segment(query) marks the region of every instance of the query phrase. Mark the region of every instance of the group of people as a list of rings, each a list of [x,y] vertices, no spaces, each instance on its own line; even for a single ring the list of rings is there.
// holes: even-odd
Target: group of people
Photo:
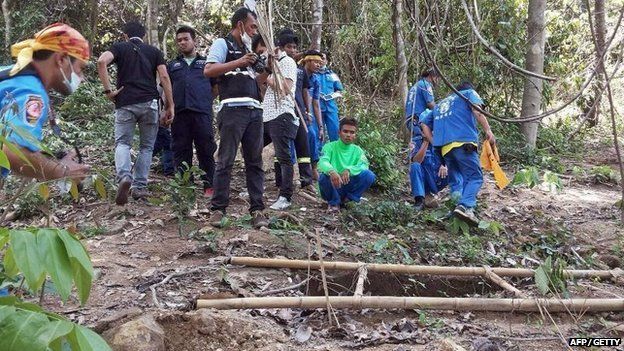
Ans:
[[[364,151],[355,142],[359,123],[353,118],[339,118],[337,102],[343,87],[337,75],[327,68],[327,55],[315,50],[299,51],[299,37],[290,29],[280,30],[271,46],[259,35],[256,13],[241,7],[232,15],[230,34],[214,41],[206,57],[197,51],[195,30],[187,25],[175,31],[179,55],[167,64],[160,50],[144,42],[145,28],[138,22],[128,22],[123,29],[125,40],[114,44],[97,58],[97,66],[104,93],[115,105],[114,137],[117,190],[115,201],[120,205],[126,204],[130,196],[138,200],[148,196],[147,185],[154,149],[171,150],[173,172],[183,172],[192,164],[194,147],[201,168],[204,194],[210,199],[211,224],[218,227],[223,225],[230,199],[230,184],[235,159],[240,146],[244,161],[245,175],[253,227],[268,225],[264,210],[265,175],[262,157],[263,148],[272,143],[275,153],[275,180],[280,196],[269,208],[282,211],[291,207],[294,190],[294,164],[298,164],[301,189],[318,190],[331,212],[336,212],[349,201],[357,202],[376,180]],[[41,151],[42,129],[51,117],[49,90],[66,95],[73,93],[84,78],[83,70],[89,59],[89,44],[79,32],[65,24],[54,24],[37,33],[33,38],[12,46],[12,55],[17,58],[16,63],[0,70],[0,92],[2,99],[1,134],[6,137],[3,149],[10,163],[10,170],[0,165],[4,177],[9,172],[42,180],[62,178],[82,179],[89,174],[89,167],[76,161],[72,153],[58,160]],[[483,103],[470,83],[465,82],[456,87],[460,94],[452,94],[436,104],[433,93],[438,73],[429,69],[410,90],[406,108],[406,126],[411,131],[410,178],[416,209],[421,210],[439,190],[448,184],[459,202],[453,214],[474,224],[476,197],[483,181],[477,152],[478,133],[476,123],[482,126],[490,143],[495,141],[486,119],[474,106]],[[136,126],[139,130],[139,149],[135,162],[130,159]],[[213,100],[218,98],[216,124],[219,135],[218,148],[213,129]],[[111,84],[108,66],[116,65],[117,83]]]

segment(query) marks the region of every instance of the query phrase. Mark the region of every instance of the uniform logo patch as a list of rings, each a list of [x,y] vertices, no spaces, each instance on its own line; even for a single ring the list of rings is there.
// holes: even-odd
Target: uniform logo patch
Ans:
[[[25,109],[26,123],[27,123],[33,126],[36,125],[43,113],[44,109],[44,103],[42,97],[39,95],[28,95],[26,101],[25,105]]]

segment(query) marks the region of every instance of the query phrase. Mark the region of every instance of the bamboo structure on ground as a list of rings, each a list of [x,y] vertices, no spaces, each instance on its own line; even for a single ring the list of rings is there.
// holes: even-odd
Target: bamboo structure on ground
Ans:
[[[488,269],[484,267],[462,267],[440,266],[408,265],[392,264],[366,264],[367,272],[392,273],[414,275],[468,276],[475,276],[488,277]],[[306,269],[320,269],[320,263],[317,261],[261,258],[245,257],[232,257],[229,261],[230,264],[254,267],[275,268]],[[591,278],[610,279],[618,276],[622,276],[623,271],[616,269],[614,270],[565,270],[564,273],[568,278]],[[518,268],[490,267],[491,272],[500,277],[514,277],[525,278],[534,276],[534,269]],[[362,263],[352,262],[324,261],[324,270],[345,270],[356,271],[361,267]]]
[[[374,297],[330,296],[329,301],[333,308],[362,309],[368,308],[385,309],[409,309],[502,312],[539,312],[545,310],[551,313],[584,313],[624,311],[624,299],[587,299],[583,298],[569,299],[515,299],[493,298],[455,298],[378,296]],[[327,308],[327,297],[321,296],[319,297],[278,297],[242,298],[207,300],[197,300],[197,308],[234,309],[299,308]]]

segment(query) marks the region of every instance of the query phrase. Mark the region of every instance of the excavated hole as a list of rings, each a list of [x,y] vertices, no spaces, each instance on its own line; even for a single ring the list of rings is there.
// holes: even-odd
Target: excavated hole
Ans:
[[[364,285],[364,295],[379,296],[411,296],[434,297],[462,297],[478,295],[485,295],[502,290],[499,286],[479,277],[449,276],[417,276],[397,275],[389,273],[368,272],[366,281]],[[354,295],[358,274],[353,272],[327,272],[327,281],[329,294],[336,296],[345,296]],[[324,292],[321,275],[319,274],[310,280],[308,295],[313,296],[324,296]],[[305,294],[307,289],[305,285],[300,290]]]

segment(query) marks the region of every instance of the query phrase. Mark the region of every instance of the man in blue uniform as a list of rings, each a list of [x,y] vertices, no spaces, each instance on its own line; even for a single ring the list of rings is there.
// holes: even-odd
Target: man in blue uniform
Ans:
[[[322,57],[322,66],[318,72],[318,76],[320,84],[320,106],[323,120],[330,141],[336,141],[339,137],[339,114],[337,102],[337,99],[342,96],[343,86],[337,74],[328,68],[329,60],[327,54],[323,52]]]
[[[405,109],[405,121],[407,129],[411,132],[411,139],[422,140],[422,136],[420,126],[419,119],[421,115],[426,109],[433,110],[435,103],[435,99],[433,90],[433,86],[437,81],[438,77],[437,72],[432,68],[421,73],[420,79],[410,88],[407,99]]]
[[[212,102],[213,98],[211,82],[203,73],[207,58],[197,53],[195,42],[196,32],[192,27],[182,26],[176,32],[176,41],[180,55],[166,66],[172,83],[176,117],[171,126],[175,170],[180,172],[184,171],[184,163],[191,167],[193,156],[193,144],[196,150],[200,169],[204,171],[203,182],[204,195],[211,198],[213,194],[212,186],[215,166],[214,155],[216,148],[212,123]]]
[[[217,121],[220,137],[214,180],[214,193],[211,203],[212,214],[210,220],[211,225],[218,227],[222,226],[229,200],[230,185],[232,169],[239,145],[242,145],[242,152],[245,163],[246,183],[250,198],[250,210],[253,226],[257,228],[269,225],[263,213],[264,174],[262,161],[263,139],[264,130],[263,123],[263,113],[260,101],[260,91],[256,78],[257,74],[253,67],[257,61],[257,55],[251,51],[252,37],[257,34],[258,26],[256,15],[247,8],[240,8],[233,15],[231,21],[232,30],[226,37],[217,39],[211,47],[204,70],[205,76],[217,79],[221,108],[217,116]]]
[[[322,114],[320,106],[320,92],[321,90],[319,76],[317,73],[322,64],[322,60],[321,53],[315,50],[309,50],[304,53],[302,61],[305,72],[309,79],[309,87],[310,101],[307,110],[313,113],[307,121],[309,150],[312,164],[313,174],[313,179],[318,181],[319,177],[317,166],[320,156],[321,145],[323,138],[323,129]]]
[[[439,149],[450,174],[459,174],[461,178],[461,196],[458,204],[453,213],[461,219],[470,224],[477,225],[479,221],[474,212],[477,195],[483,183],[483,176],[477,149],[479,139],[477,127],[477,121],[485,132],[487,140],[493,145],[496,141],[485,116],[470,105],[483,105],[483,101],[474,89],[473,85],[469,82],[463,82],[456,88],[462,96],[453,93],[438,103],[431,114],[423,118],[422,122],[423,132],[428,140],[433,140],[433,146]]]
[[[11,55],[18,58],[15,64],[0,70],[0,96],[1,100],[0,133],[11,145],[0,143],[3,152],[7,157],[0,166],[0,174],[6,177],[10,171],[16,175],[43,180],[69,178],[79,181],[88,175],[89,167],[74,161],[71,153],[59,160],[47,156],[42,152],[43,126],[48,122],[51,109],[48,91],[53,90],[67,96],[77,89],[83,78],[83,71],[89,58],[89,44],[79,32],[65,24],[55,23],[35,34],[34,38],[16,44],[11,47]]]

